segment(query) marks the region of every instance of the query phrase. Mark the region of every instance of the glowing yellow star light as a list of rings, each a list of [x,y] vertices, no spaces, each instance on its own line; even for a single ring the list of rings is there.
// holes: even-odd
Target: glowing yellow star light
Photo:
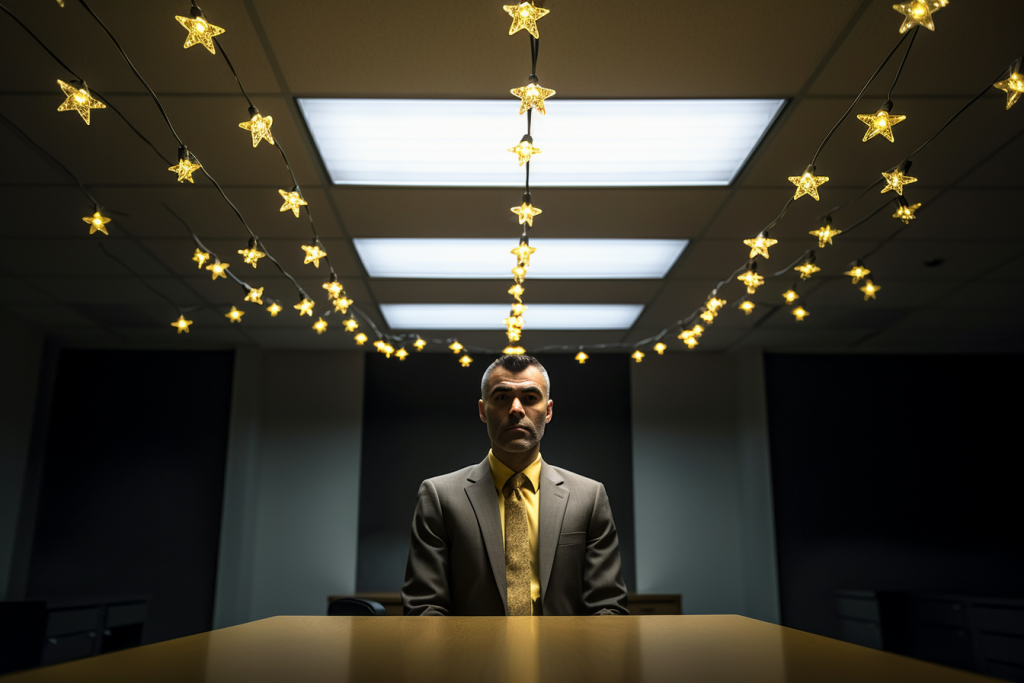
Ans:
[[[667,349],[667,345],[661,342],[659,342],[654,345],[653,350],[657,352],[659,356],[660,355],[664,355],[665,350]]]
[[[269,306],[267,307],[267,311],[270,313],[271,317],[276,317],[283,309],[278,302],[274,302]]]
[[[532,155],[542,153],[542,150],[532,145],[532,136],[526,135],[519,144],[512,148],[508,148],[508,152],[513,152],[517,154],[518,162],[520,166],[530,161]]]
[[[418,336],[413,345],[418,353],[423,350],[427,344],[427,342]]]
[[[863,287],[859,288],[864,294],[864,301],[871,299],[876,299],[875,293],[881,289],[881,287],[873,285],[872,281],[868,279]]]
[[[935,31],[932,14],[948,4],[948,0],[915,0],[911,1],[892,5],[894,10],[904,15],[905,18],[899,30],[901,34],[905,33],[915,26],[919,25],[931,31]]]
[[[473,360],[469,355],[463,355],[459,360],[460,366],[467,368],[472,364]]]
[[[398,349],[395,353],[395,355],[400,361],[404,361],[409,354],[407,350],[403,347]]]
[[[518,265],[511,270],[515,284],[520,285],[524,280],[527,273],[527,269]],[[508,291],[512,294],[512,288]],[[522,290],[521,286],[519,290]]]
[[[748,270],[738,277],[737,280],[745,284],[747,289],[748,294],[754,294],[759,286],[764,285],[764,278],[756,272],[756,262],[751,262],[748,267]]]
[[[274,141],[271,131],[271,127],[273,123],[273,117],[269,116],[265,117],[261,116],[254,108],[250,108],[251,119],[238,124],[240,128],[246,129],[251,133],[253,148],[257,146],[260,141],[264,139],[273,145]]]
[[[299,310],[300,317],[303,315],[307,315],[311,317],[315,303],[311,299],[303,298],[299,303],[293,306],[294,309]]]
[[[888,110],[883,107],[874,114],[865,114],[857,115],[857,118],[868,127],[861,141],[865,142],[879,135],[891,142],[895,142],[891,127],[903,121],[907,118],[905,115],[891,115]],[[891,103],[885,103],[891,107]]]
[[[246,312],[238,310],[235,306],[232,306],[231,310],[225,315],[231,323],[240,323],[243,315]]]
[[[350,317],[351,318],[346,319],[344,323],[345,330],[350,333],[355,331],[359,326],[358,322],[354,318]]]
[[[67,98],[58,108],[58,111],[77,111],[86,124],[90,126],[90,113],[91,109],[101,109],[106,108],[105,104],[91,96],[86,85],[83,82],[83,88],[78,88],[59,79],[57,81]]]
[[[644,353],[638,349],[630,356],[637,363],[641,363],[643,358],[646,357]]]
[[[746,315],[750,315],[756,307],[754,303],[748,300],[744,300],[739,306],[740,309],[743,310]]]
[[[383,340],[379,340],[373,343],[378,351],[386,356],[386,358],[390,358],[391,354],[395,351],[393,346]]]
[[[691,330],[682,330],[677,338],[683,341],[689,349],[693,349],[699,343],[696,338],[700,335]]]
[[[813,258],[810,258],[798,266],[794,267],[795,271],[799,272],[802,280],[809,280],[813,274],[822,270],[813,263]]]
[[[183,315],[180,315],[178,320],[171,323],[172,326],[177,328],[177,331],[179,335],[183,332],[188,333],[189,331],[189,327],[193,322],[193,321],[185,319]]]
[[[357,345],[363,345],[368,339],[367,335],[363,333],[359,333],[355,335],[354,339]]]
[[[713,324],[715,318],[717,314],[716,312],[709,310],[705,310],[701,312],[699,317],[708,324]]]
[[[810,314],[803,306],[799,306],[791,312],[796,319],[797,322],[801,322],[806,317]]]
[[[312,245],[301,245],[302,250],[305,252],[304,264],[308,264],[313,263],[315,267],[319,268],[319,260],[326,257],[327,253],[322,249],[319,243],[316,243]]]
[[[762,233],[753,239],[749,239],[742,241],[746,246],[750,247],[750,253],[748,258],[753,258],[757,255],[762,255],[765,259],[769,258],[768,248],[776,244],[778,240],[768,238]]]
[[[526,223],[531,227],[532,227],[534,217],[541,214],[542,210],[534,207],[529,202],[524,200],[521,206],[515,207],[511,207],[511,211],[519,216],[519,225]]]
[[[317,319],[319,320],[311,327],[316,331],[318,335],[322,334],[328,327],[328,323],[321,318],[323,317]]]
[[[266,254],[259,249],[259,246],[255,238],[250,238],[248,247],[237,252],[242,255],[245,263],[251,265],[256,269],[258,260],[266,256]]]
[[[705,329],[701,325],[697,324],[690,330],[694,337],[700,337]]]
[[[177,173],[177,182],[182,183],[186,180],[194,185],[193,173],[201,168],[201,164],[193,162],[191,156],[183,146],[179,152],[179,163],[175,166],[169,167],[168,171]]]
[[[215,281],[218,277],[226,279],[226,272],[230,264],[222,263],[217,259],[205,268],[210,271],[212,275],[211,279]]]
[[[814,176],[814,166],[808,166],[807,170],[800,176],[789,177],[788,180],[796,186],[796,191],[794,195],[794,201],[805,195],[811,196],[816,201],[820,200],[818,191],[818,187],[829,181],[829,177],[823,176]]]
[[[454,342],[447,347],[452,350],[454,354],[460,353],[464,348],[464,346],[460,344],[457,340],[452,341]]]
[[[861,261],[857,260],[851,264],[851,269],[843,274],[852,277],[852,284],[857,284],[862,279],[872,272],[865,267]]]
[[[329,297],[335,299],[342,296],[344,292],[344,287],[337,279],[336,275],[332,274],[330,279],[321,285],[323,289],[327,290]]]
[[[726,300],[719,298],[713,294],[706,302],[705,307],[713,313],[717,315],[717,312],[727,304]]]
[[[590,357],[583,351],[581,350],[575,355],[575,360],[581,364],[585,364],[586,360]]]
[[[832,238],[837,235],[843,232],[840,230],[833,229],[830,223],[830,220],[826,220],[826,224],[808,233],[809,234],[818,237],[819,248],[823,248],[827,245],[832,245],[833,243]],[[813,272],[820,270],[816,268]]]
[[[529,267],[530,263],[530,257],[537,251],[535,247],[530,247],[528,243],[525,240],[520,242],[520,244],[510,252],[517,257],[518,263],[525,267]],[[540,213],[539,209],[536,213]]]
[[[244,298],[245,301],[255,303],[261,305],[263,304],[262,298],[264,287],[258,288],[250,288]]]
[[[549,97],[555,95],[556,91],[540,87],[536,82],[531,82],[527,86],[514,89],[510,91],[512,95],[521,98],[520,115],[531,109],[535,109],[542,115],[546,114],[544,100]]]
[[[918,178],[907,176],[904,174],[909,170],[910,162],[905,162],[889,173],[883,172],[882,174],[886,181],[886,185],[881,191],[882,194],[893,190],[902,196],[904,185],[917,182]]]
[[[900,220],[907,224],[916,218],[915,213],[922,205],[921,203],[910,204],[901,196],[898,201],[899,205],[896,213],[891,216]]]
[[[1019,64],[1013,68],[1013,71],[1008,79],[994,83],[993,86],[1007,93],[1007,100],[1006,109],[1009,110],[1020,98],[1022,93],[1024,93],[1024,79],[1018,71]]]
[[[795,300],[799,299],[799,295],[792,289],[790,289],[785,292],[782,295],[787,305],[791,305]]]
[[[188,35],[184,44],[184,48],[186,49],[198,44],[203,45],[211,54],[215,54],[215,49],[213,38],[224,33],[225,29],[209,23],[201,15],[193,18],[181,16],[175,16],[175,18],[182,26],[188,30]]]
[[[514,19],[509,31],[510,36],[521,30],[525,30],[536,39],[539,39],[539,32],[536,24],[537,20],[547,15],[551,10],[537,7],[531,2],[523,2],[517,5],[504,5],[503,9]]]
[[[90,225],[89,235],[93,234],[98,231],[103,233],[105,235],[109,235],[108,229],[104,226],[112,220],[110,218],[103,216],[98,210],[90,217],[82,217],[82,220]]]
[[[525,349],[521,346],[516,346],[508,345],[502,350],[503,354],[508,355],[521,355],[525,354]]]
[[[205,262],[210,259],[210,254],[201,250],[202,249],[197,248],[194,253],[192,260],[198,263],[198,269],[202,269]]]
[[[352,305],[353,301],[345,296],[341,297],[333,300],[334,308],[336,312],[347,313],[349,306]]]
[[[297,187],[295,190],[290,192],[282,189],[278,191],[284,201],[283,205],[280,207],[279,212],[283,212],[291,210],[297,219],[300,215],[300,207],[309,205],[302,197]]]
[[[518,283],[513,285],[508,291],[509,294],[513,295],[516,300],[520,302],[522,301],[522,295],[525,291],[521,284]]]

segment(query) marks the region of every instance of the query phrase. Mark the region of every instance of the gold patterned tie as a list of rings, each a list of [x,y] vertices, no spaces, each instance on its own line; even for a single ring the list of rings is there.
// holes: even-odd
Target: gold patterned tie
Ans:
[[[530,548],[526,504],[521,488],[528,481],[523,473],[517,473],[507,481],[504,489],[505,499],[505,545],[507,600],[507,616],[532,616]]]

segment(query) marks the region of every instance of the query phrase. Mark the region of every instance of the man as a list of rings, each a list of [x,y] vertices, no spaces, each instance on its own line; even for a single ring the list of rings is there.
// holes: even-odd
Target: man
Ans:
[[[553,415],[548,373],[534,357],[523,355],[505,355],[488,367],[481,382],[480,419],[486,423],[492,449],[482,463],[424,481],[419,488],[402,599],[405,615],[485,615],[498,616],[628,614],[616,530],[603,484],[548,464],[540,456],[540,442]]]

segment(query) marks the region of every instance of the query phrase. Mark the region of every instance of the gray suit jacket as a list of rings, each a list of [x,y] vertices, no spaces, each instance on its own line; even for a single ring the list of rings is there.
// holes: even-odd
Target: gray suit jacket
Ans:
[[[480,463],[446,475],[425,480],[420,487],[413,523],[406,577],[401,594],[406,615],[483,615],[496,616],[507,615],[505,557],[497,494],[487,458]],[[542,462],[540,485],[538,551],[543,615],[628,614],[626,589],[622,579],[617,533],[603,484]]]

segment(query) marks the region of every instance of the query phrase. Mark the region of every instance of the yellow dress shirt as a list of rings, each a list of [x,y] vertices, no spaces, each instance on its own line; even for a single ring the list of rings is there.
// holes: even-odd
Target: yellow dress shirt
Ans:
[[[539,534],[539,489],[542,460],[539,452],[537,458],[522,471],[532,485],[532,490],[524,485],[522,491],[526,504],[530,550],[531,582],[531,599],[535,603],[540,597],[538,542]],[[488,459],[497,494],[503,540],[505,531],[505,501],[503,490],[506,483],[515,473],[498,459],[489,450]]]

